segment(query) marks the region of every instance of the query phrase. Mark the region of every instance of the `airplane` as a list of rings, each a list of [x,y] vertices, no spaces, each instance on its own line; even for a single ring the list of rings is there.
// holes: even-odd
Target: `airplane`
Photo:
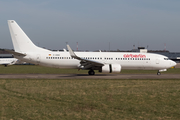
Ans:
[[[7,65],[12,65],[16,63],[18,59],[14,58],[0,57],[0,65],[5,65],[3,66],[7,67]]]
[[[167,69],[171,67],[176,65],[176,63],[165,56],[157,54],[149,53],[127,52],[74,52],[68,44],[67,45],[68,51],[64,50],[65,51],[53,51],[42,48],[35,45],[20,27],[14,20],[8,20],[8,24],[12,41],[14,48],[15,51],[9,51],[14,54],[14,57],[20,60],[30,63],[43,66],[59,68],[72,68],[85,70],[89,70],[88,73],[90,75],[95,75],[95,74],[94,70],[98,70],[99,72],[108,73],[120,73],[122,68],[123,69],[127,69],[148,70],[157,70],[157,75],[160,75],[162,71],[167,71]]]

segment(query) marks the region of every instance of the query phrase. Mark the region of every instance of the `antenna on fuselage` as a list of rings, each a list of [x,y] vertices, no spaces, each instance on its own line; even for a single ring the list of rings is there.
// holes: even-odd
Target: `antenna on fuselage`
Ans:
[[[77,43],[77,52],[78,50],[78,41]]]

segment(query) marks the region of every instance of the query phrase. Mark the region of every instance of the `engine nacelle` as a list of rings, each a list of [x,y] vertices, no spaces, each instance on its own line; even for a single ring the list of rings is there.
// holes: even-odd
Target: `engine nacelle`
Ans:
[[[102,70],[99,72],[105,72],[108,73],[106,72],[110,73],[117,72],[121,72],[121,65],[119,64],[104,64],[106,65],[102,66]]]

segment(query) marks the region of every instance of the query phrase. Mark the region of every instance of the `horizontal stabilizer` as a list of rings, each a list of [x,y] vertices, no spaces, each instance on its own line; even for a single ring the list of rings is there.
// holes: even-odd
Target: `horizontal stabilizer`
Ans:
[[[11,54],[18,56],[26,56],[26,54],[24,54],[10,50],[6,49],[3,49],[6,51]]]

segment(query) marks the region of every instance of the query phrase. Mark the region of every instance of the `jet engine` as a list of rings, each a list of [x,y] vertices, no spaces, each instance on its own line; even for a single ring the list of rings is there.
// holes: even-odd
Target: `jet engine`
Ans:
[[[119,64],[104,64],[106,65],[102,66],[102,69],[98,72],[105,72],[108,73],[106,72],[110,73],[117,72],[121,72],[121,65]]]

